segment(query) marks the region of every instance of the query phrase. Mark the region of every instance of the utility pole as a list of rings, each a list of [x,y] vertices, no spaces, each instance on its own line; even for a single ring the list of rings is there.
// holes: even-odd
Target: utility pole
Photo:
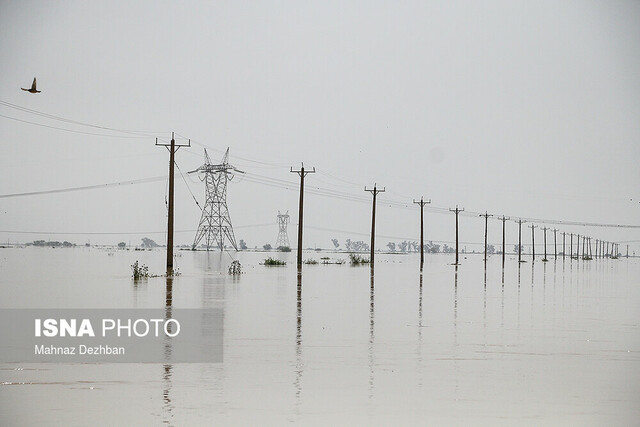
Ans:
[[[505,259],[505,224],[506,220],[510,219],[511,218],[507,218],[503,215],[502,219],[501,217],[502,223],[502,265],[504,269]]]
[[[156,138],[155,146],[164,146],[168,149],[170,154],[169,165],[169,188],[168,211],[168,223],[167,246],[166,272],[168,277],[173,274],[173,245],[174,223],[174,174],[175,154],[179,148],[185,146],[190,148],[190,139],[187,145],[175,144],[174,132],[172,132],[172,137],[169,144],[163,143],[158,143],[158,139]]]
[[[488,214],[485,210],[485,214],[481,214],[478,216],[486,218],[485,219],[485,226],[484,245],[484,259],[486,265],[487,257],[487,235],[488,221],[488,217],[492,216],[494,215]]]
[[[372,270],[374,267],[374,261],[375,239],[375,225],[376,203],[377,193],[385,192],[385,188],[381,189],[377,189],[377,184],[374,183],[374,189],[367,189],[365,185],[364,191],[370,192],[373,196],[372,209],[372,223],[371,234],[370,263]]]
[[[548,229],[548,227],[543,227],[544,237],[544,256],[543,261],[548,261],[547,258],[547,252],[546,237],[546,233]]]
[[[311,170],[305,170],[303,163],[301,163],[301,170],[296,170],[290,169],[290,173],[297,173],[300,177],[300,184],[299,207],[298,232],[297,262],[298,271],[302,269],[302,257],[303,235],[303,210],[304,188],[304,179],[306,175],[311,173],[315,173],[315,167]]]
[[[562,246],[562,254],[563,260],[565,257],[565,242],[566,232],[563,232],[562,235],[563,235]]]
[[[420,211],[420,270],[422,273],[424,261],[424,223],[423,219],[424,219],[423,209],[425,204],[431,203],[431,200],[425,201],[424,202],[423,197],[421,197],[420,201],[413,200],[413,203],[420,205],[421,210]]]
[[[522,252],[521,235],[521,227],[523,222],[527,222],[520,219],[518,221],[519,226],[518,241],[518,262],[520,263],[522,262],[521,257]]]
[[[557,229],[553,229],[554,235],[554,260],[557,260]]]
[[[532,225],[528,226],[532,229],[532,262],[536,261],[535,260],[535,235],[534,231],[537,226],[532,224]]]
[[[459,256],[459,238],[458,215],[459,213],[464,211],[464,208],[460,209],[459,210],[457,204],[455,209],[449,209],[450,211],[455,212],[456,216],[456,252],[455,263],[456,267],[459,263],[458,264]]]
[[[576,256],[576,259],[579,259],[580,243],[580,236],[578,233],[577,238]]]
[[[573,233],[570,233],[570,259],[573,259],[573,252],[572,254],[573,248]]]

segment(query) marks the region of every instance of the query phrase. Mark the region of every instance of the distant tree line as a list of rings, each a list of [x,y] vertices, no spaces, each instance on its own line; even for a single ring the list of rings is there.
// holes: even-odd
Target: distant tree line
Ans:
[[[30,245],[44,247],[56,247],[60,246],[67,247],[72,247],[77,245],[71,243],[67,241],[60,242],[58,241],[52,241],[36,240],[29,244],[26,245]]]

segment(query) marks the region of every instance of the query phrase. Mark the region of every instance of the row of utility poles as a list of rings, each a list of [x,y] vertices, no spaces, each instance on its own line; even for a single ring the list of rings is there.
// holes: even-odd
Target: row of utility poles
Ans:
[[[170,153],[169,166],[169,178],[167,242],[167,276],[173,275],[173,236],[174,214],[174,174],[175,154],[180,147],[190,147],[190,140],[185,144],[176,144],[173,132],[170,143],[159,143],[156,138],[156,145],[166,147]],[[301,164],[301,168],[297,170],[291,168],[290,172],[298,174],[300,180],[298,230],[297,266],[300,273],[302,268],[304,189],[304,180],[307,175],[315,172],[315,167],[310,170],[304,168],[304,164]],[[372,190],[365,186],[364,190],[371,193],[373,197],[372,204],[371,238],[370,247],[370,264],[373,272],[374,265],[375,243],[376,200],[379,193],[385,192],[385,188],[379,189],[375,183]],[[573,233],[570,233],[570,257],[576,259],[580,257],[580,237],[582,237],[582,260],[590,260],[593,256],[591,237],[577,235],[577,243],[575,257],[573,255]],[[619,248],[618,244],[595,239],[595,258],[618,258]],[[420,271],[423,271],[424,259],[424,206],[431,203],[431,199],[425,201],[422,196],[419,201],[415,200],[412,202],[420,206]],[[459,265],[459,236],[458,215],[465,210],[456,206],[455,209],[449,209],[456,214],[456,222],[455,233],[456,237],[455,260],[455,266]],[[518,261],[522,263],[522,224],[527,221],[518,218]],[[502,262],[504,267],[506,250],[505,245],[505,223],[510,219],[503,215],[500,219],[502,223]],[[487,259],[488,218],[494,215],[486,213],[479,216],[485,218],[484,250],[484,263]],[[535,260],[535,231],[536,225],[531,224],[532,236],[532,260]],[[547,242],[546,237],[549,227],[542,227],[544,234],[544,256],[543,261],[547,261]],[[554,258],[558,258],[557,243],[557,229],[553,229],[554,237]],[[566,256],[565,243],[567,233],[562,232],[562,258]]]
[[[562,250],[560,254],[563,259],[566,255],[565,244],[567,233],[570,237],[569,254],[573,260],[580,258],[580,237],[582,237],[582,260],[588,260],[593,259],[592,242],[591,237],[577,235],[577,241],[575,257],[573,253],[573,233],[562,232]],[[304,178],[306,174],[315,172],[315,168],[311,171],[305,171],[304,166],[297,170],[290,170],[300,176],[300,196],[299,211],[297,265],[300,271],[302,267],[303,200],[304,186]],[[377,194],[385,192],[385,188],[379,189],[375,183],[373,189],[365,187],[364,190],[372,194],[372,213],[370,251],[370,263],[373,270],[375,251],[375,227]],[[617,258],[619,251],[618,244],[601,240],[595,240],[595,258]],[[419,201],[413,199],[413,203],[420,206],[420,272],[424,269],[424,206],[431,203],[431,200],[425,200],[422,196]],[[455,231],[456,240],[455,257],[455,265],[459,265],[459,214],[465,210],[456,206],[455,209],[449,209],[456,214]],[[558,229],[550,229],[546,227],[542,227],[544,239],[544,256],[543,261],[547,261],[547,231],[553,231],[554,239],[554,258],[558,259],[557,235]],[[504,216],[498,218],[502,223],[502,263],[504,267],[506,252],[506,222],[512,218]],[[488,234],[488,218],[495,216],[486,212],[479,217],[484,217],[485,221],[484,246],[484,261],[487,262]],[[519,218],[516,222],[518,226],[518,262],[522,262],[522,224],[527,222]],[[535,260],[535,229],[539,227],[531,223],[532,237],[532,260]]]

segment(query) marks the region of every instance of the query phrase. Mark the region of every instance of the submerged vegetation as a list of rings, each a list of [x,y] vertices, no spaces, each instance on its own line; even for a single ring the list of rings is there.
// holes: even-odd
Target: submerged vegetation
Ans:
[[[239,261],[240,260],[234,260],[229,267],[228,272],[231,275],[237,275],[242,274],[242,267]]]
[[[148,268],[149,267],[143,264],[139,264],[139,260],[136,260],[134,264],[131,265],[133,272],[133,279],[136,280],[145,279],[149,277]]]
[[[308,259],[304,261],[304,264],[313,265],[319,264],[318,263],[318,261],[314,259]]]
[[[274,259],[271,257],[265,259],[263,265],[268,266],[283,266],[287,264],[285,263],[287,262],[276,259]]]
[[[351,265],[354,265],[369,264],[371,259],[363,257],[357,254],[351,253],[349,255]]]
[[[153,278],[160,277],[177,277],[181,275],[181,274],[178,268],[173,269],[167,274],[158,275],[154,274],[150,274],[148,266],[142,264],[141,265],[137,259],[131,266],[133,272],[132,276],[135,281],[143,279]]]

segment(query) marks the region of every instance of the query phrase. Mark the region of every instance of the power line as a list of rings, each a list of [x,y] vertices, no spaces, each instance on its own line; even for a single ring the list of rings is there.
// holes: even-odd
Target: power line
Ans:
[[[167,133],[163,131],[150,131],[138,130],[118,129],[116,128],[98,125],[88,123],[70,119],[42,112],[24,107],[1,100],[0,101],[0,105],[1,105],[31,114],[50,119],[64,122],[98,129],[107,130],[124,133],[128,133],[138,135],[146,138],[150,135],[139,135],[142,134],[150,134]]]
[[[51,235],[126,235],[161,234],[165,234],[167,230],[157,231],[137,231],[133,232],[129,231],[97,232],[65,232],[43,231],[10,230],[0,230],[0,233],[17,234],[28,234]],[[255,228],[269,226],[273,226],[273,223],[264,223],[260,224],[254,224],[237,226],[234,228]],[[188,229],[184,230],[175,230],[174,233],[192,233],[198,230],[195,229]]]
[[[8,116],[0,114],[0,117],[20,122],[34,125],[42,127],[64,131],[74,133],[86,135],[98,136],[105,137],[122,138],[127,139],[146,139],[150,137],[145,136],[132,136],[114,135],[98,134],[94,133],[75,130],[48,125],[43,124],[29,121]]]
[[[0,198],[7,198],[27,196],[51,194],[87,190],[120,186],[141,184],[166,180],[167,176],[164,176],[159,176],[155,177],[109,183],[77,187],[71,187],[59,189],[48,190],[29,192],[5,194],[0,196]]]

